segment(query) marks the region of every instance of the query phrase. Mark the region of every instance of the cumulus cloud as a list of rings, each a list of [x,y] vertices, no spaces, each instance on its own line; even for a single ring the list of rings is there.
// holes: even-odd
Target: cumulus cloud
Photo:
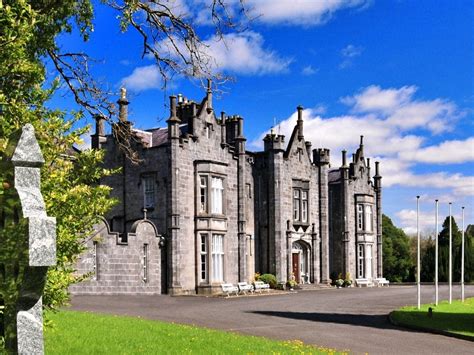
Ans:
[[[324,117],[325,112],[318,112],[314,109],[307,109],[303,111],[305,139],[311,141],[315,147],[325,147],[331,149],[331,163],[334,168],[341,164],[341,150],[345,149],[354,153],[359,143],[358,135],[364,135],[364,149],[366,157],[372,157],[372,161],[379,161],[384,187],[400,186],[422,188],[447,189],[450,194],[456,196],[474,196],[474,177],[457,173],[442,172],[426,173],[415,172],[415,163],[422,162],[435,164],[452,163],[463,163],[473,160],[474,137],[461,141],[447,141],[424,146],[427,137],[412,133],[412,127],[421,127],[428,128],[428,133],[437,133],[429,126],[434,122],[439,122],[442,127],[460,115],[455,104],[446,100],[437,99],[429,101],[420,101],[413,98],[417,88],[413,86],[384,89],[377,86],[370,86],[351,96],[343,98],[342,101],[349,106],[347,115]],[[296,109],[293,114],[279,124],[279,131],[289,139],[297,119]],[[419,117],[419,121],[408,125],[393,118],[411,110],[411,117]],[[258,139],[250,143],[249,147],[262,149],[262,139],[267,132],[263,132]]]
[[[264,38],[259,34],[252,31],[247,31],[240,33],[225,34],[223,40],[221,40],[214,36],[204,42],[207,48],[203,50],[208,54],[213,62],[213,67],[217,70],[222,70],[242,74],[255,74],[259,75],[273,73],[286,72],[291,61],[290,59],[280,57],[277,53],[271,50],[264,48]]]
[[[436,134],[450,130],[452,126],[451,124],[455,121],[462,115],[454,103],[446,100],[436,99],[430,101],[416,100],[413,97],[417,90],[417,86],[404,86],[400,88],[393,88],[383,89],[376,85],[372,85],[362,90],[355,95],[342,98],[341,101],[346,104],[352,106],[352,112],[357,113],[369,113],[376,114],[388,124],[403,130],[408,130],[421,127],[427,129]]]
[[[474,161],[474,137],[471,137],[465,140],[455,140],[445,141],[439,144],[426,147],[415,150],[405,151],[400,153],[400,158],[406,161],[425,163],[450,164],[455,163],[461,163]]]
[[[138,92],[150,89],[154,89],[161,88],[162,84],[163,84],[161,75],[156,65],[149,65],[135,68],[131,74],[121,80],[121,85],[125,87],[130,90]]]
[[[201,59],[207,66],[209,70],[216,72],[227,72],[248,75],[260,75],[287,72],[292,59],[280,57],[276,52],[264,47],[264,39],[260,34],[252,31],[244,31],[246,32],[225,34],[221,38],[217,36],[212,36],[202,42],[202,46],[198,49],[202,55]],[[181,56],[177,53],[175,47],[177,47],[181,55],[186,55],[187,51],[184,43],[178,40],[171,43],[168,39],[158,44],[159,49],[168,53],[178,61],[182,60]]]
[[[281,0],[277,1],[271,0],[250,0],[246,2],[249,6],[251,15],[258,16],[258,21],[268,24],[282,24],[298,26],[313,26],[322,25],[326,23],[333,17],[335,13],[344,9],[355,8],[361,9],[370,5],[371,0],[340,0],[324,1],[302,0]]]

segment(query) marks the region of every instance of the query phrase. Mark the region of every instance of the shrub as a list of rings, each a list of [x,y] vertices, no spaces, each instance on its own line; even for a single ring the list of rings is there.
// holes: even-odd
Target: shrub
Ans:
[[[275,289],[277,286],[277,280],[274,274],[263,274],[259,276],[259,281],[263,281],[264,283],[268,283],[270,286],[270,288]]]
[[[352,281],[350,273],[346,273],[346,276],[345,277],[343,286],[346,287],[350,287],[352,285]]]

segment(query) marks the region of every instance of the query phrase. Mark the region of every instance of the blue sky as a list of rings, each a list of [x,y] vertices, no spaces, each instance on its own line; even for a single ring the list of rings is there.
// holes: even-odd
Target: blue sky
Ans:
[[[245,119],[245,132],[250,150],[261,149],[261,137],[276,123],[281,133],[289,136],[295,122],[296,105],[305,106],[305,138],[313,142],[313,148],[323,146],[331,149],[333,167],[340,165],[340,150],[354,151],[359,141],[359,136],[364,134],[367,156],[380,161],[383,178],[383,211],[408,232],[415,232],[415,195],[421,195],[421,225],[426,234],[434,229],[434,199],[439,198],[441,221],[448,212],[447,202],[453,202],[453,211],[460,225],[461,206],[465,206],[466,224],[474,223],[474,170],[474,138],[473,7],[471,1],[406,1],[348,0],[344,1],[276,0],[247,0],[248,6],[258,16],[246,31],[226,35],[226,45],[212,41],[212,28],[206,24],[204,6],[208,0],[168,0],[170,4],[196,23],[200,35],[209,45],[208,51],[225,73],[234,76],[235,82],[224,84],[222,94],[215,99],[214,106],[217,112],[242,115]],[[166,91],[151,59],[141,57],[141,40],[132,30],[122,35],[114,11],[98,3],[96,9],[95,30],[89,42],[85,43],[72,34],[60,37],[60,44],[67,50],[84,50],[100,61],[92,67],[94,74],[118,92],[120,85],[127,86],[130,102],[130,118],[138,129],[163,126],[168,116],[167,95],[181,93],[191,99],[201,99],[204,93],[199,86],[182,78],[175,78]],[[50,104],[68,109],[74,108],[72,98],[60,91]]]

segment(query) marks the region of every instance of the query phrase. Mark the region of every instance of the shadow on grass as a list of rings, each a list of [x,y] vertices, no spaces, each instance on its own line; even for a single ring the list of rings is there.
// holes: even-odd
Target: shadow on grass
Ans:
[[[402,311],[396,311],[392,312],[392,317],[397,323],[412,325],[419,327],[428,328],[450,332],[454,332],[472,336],[474,340],[474,313],[454,313],[442,312],[434,310],[431,318],[428,316],[426,311],[412,311],[408,312]]]
[[[345,324],[359,326],[372,327],[382,329],[400,329],[400,328],[392,325],[388,320],[388,315],[377,315],[355,314],[324,313],[311,312],[291,312],[269,311],[252,311],[251,313],[270,316],[286,318],[290,319],[312,321],[316,322],[331,323]]]

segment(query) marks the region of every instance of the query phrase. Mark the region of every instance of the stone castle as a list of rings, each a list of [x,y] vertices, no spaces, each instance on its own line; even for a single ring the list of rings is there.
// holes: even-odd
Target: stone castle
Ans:
[[[78,262],[78,271],[92,273],[92,279],[70,288],[75,294],[113,294],[130,293],[207,294],[220,292],[222,283],[252,282],[255,272],[275,274],[278,282],[286,283],[290,278],[301,284],[326,284],[330,282],[330,275],[350,273],[352,279],[370,279],[382,276],[382,245],[381,176],[375,162],[375,176],[371,177],[370,159],[364,157],[363,136],[351,162],[347,163],[346,152],[342,151],[342,167],[330,169],[330,151],[324,148],[312,149],[312,144],[304,138],[303,108],[299,105],[297,123],[287,144],[283,135],[271,133],[264,137],[264,151],[255,152],[247,151],[242,116],[216,115],[213,107],[212,92],[208,86],[207,94],[200,103],[178,96],[170,96],[170,114],[166,128],[136,130],[128,119],[128,103],[124,89],[118,102],[120,109],[119,120],[112,129],[112,134],[106,136],[102,117],[97,118],[96,130],[92,137],[92,148],[106,150],[105,166],[109,168],[121,167],[121,172],[100,182],[113,187],[112,196],[121,202],[96,226],[96,231],[88,240],[89,250]],[[119,128],[128,131],[134,138],[133,148],[141,159],[141,164],[133,165],[121,151],[114,132]]]

